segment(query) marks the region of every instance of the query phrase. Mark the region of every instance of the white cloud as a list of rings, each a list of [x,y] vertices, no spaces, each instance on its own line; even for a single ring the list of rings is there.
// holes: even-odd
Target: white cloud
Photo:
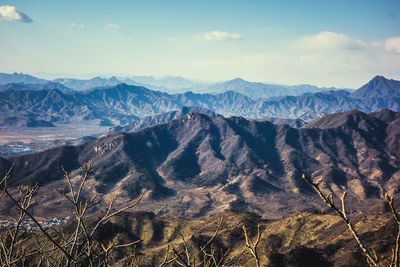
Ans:
[[[356,39],[350,37],[341,33],[329,32],[330,31],[325,31],[317,34],[303,37],[293,44],[294,46],[305,51],[307,50],[318,51],[324,50],[335,51],[337,52],[341,50],[364,50],[368,52],[377,51],[383,52],[384,50],[400,54],[400,36],[396,36],[388,38],[384,40],[377,40],[369,42]]]
[[[120,30],[121,28],[119,25],[111,23],[108,23],[106,24],[109,29],[116,30]]]
[[[378,74],[394,79],[400,79],[399,69],[400,69],[399,37],[393,37],[382,40],[361,40],[341,33],[327,32],[321,32],[314,35],[300,37],[296,39],[286,40],[279,43],[266,43],[256,51],[250,51],[246,53],[235,53],[230,50],[223,48],[212,54],[199,57],[180,69],[175,73],[182,73],[188,76],[192,73],[201,73],[202,77],[197,77],[219,80],[232,78],[236,76],[256,81],[265,81],[290,84],[309,83],[321,86],[333,86],[351,88],[357,88]]]
[[[111,30],[117,31],[127,34],[131,34],[131,31],[123,28],[119,25],[118,24],[110,23],[106,23],[107,28]]]
[[[330,32],[328,31],[324,31],[317,34],[303,37],[296,43],[298,47],[307,49],[307,48],[315,50],[335,49],[354,50],[359,50],[367,48],[369,44],[363,41],[356,39],[354,39],[341,33]]]
[[[26,23],[32,23],[33,21],[32,19],[25,14],[19,11],[13,6],[5,5],[7,6],[0,6],[0,20],[11,21],[16,21]]]
[[[208,32],[203,35],[202,37],[204,40],[213,41],[224,41],[235,40],[239,40],[243,38],[238,34],[236,33],[231,33],[223,32],[215,30],[215,31]]]
[[[82,30],[86,30],[87,28],[87,26],[83,24],[79,24],[72,22],[68,24],[70,25],[70,26],[77,29]]]
[[[391,38],[386,39],[384,45],[386,50],[395,52],[400,54],[400,36],[396,36]]]

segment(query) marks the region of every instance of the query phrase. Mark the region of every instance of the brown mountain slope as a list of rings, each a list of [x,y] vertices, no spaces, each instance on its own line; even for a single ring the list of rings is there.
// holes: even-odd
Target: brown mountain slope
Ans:
[[[268,266],[272,257],[282,254],[284,266],[331,266],[368,266],[366,261],[357,244],[340,218],[332,214],[297,213],[285,218],[274,221],[263,220],[257,215],[250,213],[226,212],[218,215],[224,217],[219,233],[212,243],[219,253],[221,249],[224,253],[228,251],[227,257],[231,258],[238,254],[243,248],[245,238],[241,227],[245,225],[252,240],[257,233],[257,225],[260,224],[261,238],[257,249],[262,266]],[[179,231],[185,238],[192,256],[198,252],[199,247],[205,244],[214,233],[217,227],[217,217],[202,220],[196,219],[187,219],[166,215],[157,216],[147,212],[136,212],[134,213],[123,213],[113,218],[101,228],[96,238],[100,238],[106,244],[118,234],[120,235],[120,243],[126,243],[141,240],[136,249],[138,253],[142,266],[158,266],[164,257],[167,245],[178,250],[182,247],[182,240],[175,230]],[[367,247],[373,247],[379,256],[390,255],[393,244],[393,234],[396,226],[391,214],[383,215],[358,215],[350,217]],[[249,252],[245,252],[233,266],[254,266],[254,261]],[[122,267],[125,259],[132,251],[128,249],[122,249],[113,255]],[[70,225],[65,225],[64,231],[68,231]],[[90,219],[96,222],[96,215]],[[294,260],[297,265],[290,265]]]
[[[54,188],[63,186],[61,164],[75,176],[83,162],[92,162],[96,173],[88,184],[88,194],[96,191],[106,199],[118,193],[121,202],[126,202],[143,193],[145,197],[141,208],[159,213],[166,213],[191,217],[200,217],[215,214],[231,208],[259,213],[266,218],[276,218],[298,211],[325,207],[300,177],[303,172],[316,180],[321,180],[322,189],[337,195],[349,190],[348,207],[350,211],[384,211],[383,194],[387,192],[398,197],[400,180],[399,143],[400,126],[398,120],[384,121],[379,119],[379,113],[369,115],[358,111],[330,115],[297,130],[285,125],[276,126],[268,122],[250,121],[240,117],[224,118],[213,118],[194,113],[168,123],[148,128],[136,133],[118,133],[75,147],[62,147],[35,154],[0,161],[0,174],[4,173],[12,160],[16,162],[12,178],[9,182],[12,186],[38,181],[41,185],[41,204],[36,208],[38,213],[45,216],[50,205],[52,212],[64,212]],[[4,214],[10,211],[2,209]]]

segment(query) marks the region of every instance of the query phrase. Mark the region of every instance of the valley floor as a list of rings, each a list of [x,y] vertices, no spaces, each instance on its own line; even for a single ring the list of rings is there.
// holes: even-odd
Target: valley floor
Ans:
[[[105,126],[101,126],[86,124],[55,124],[57,127],[0,127],[0,157],[9,157],[37,152],[45,150],[66,144],[71,145],[75,145],[83,142],[94,135],[98,135],[107,131],[111,127]]]

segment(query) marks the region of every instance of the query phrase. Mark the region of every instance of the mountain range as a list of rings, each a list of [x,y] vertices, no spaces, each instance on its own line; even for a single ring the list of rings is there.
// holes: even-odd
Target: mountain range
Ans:
[[[151,76],[133,76],[131,77],[119,77],[118,79],[122,82],[131,85],[139,84],[154,90],[164,91],[170,93],[178,93],[190,90],[194,88],[200,88],[205,87],[211,83],[204,82],[198,82],[187,79],[182,77],[176,76],[170,76],[158,78]]]
[[[256,99],[231,91],[219,94],[197,94],[190,92],[179,94],[169,94],[150,90],[144,87],[121,84],[114,86],[83,91],[62,92],[56,89],[39,91],[29,90],[12,90],[0,91],[0,120],[6,120],[12,113],[14,117],[64,123],[77,122],[94,123],[100,125],[125,125],[146,116],[152,116],[190,106],[206,109],[224,116],[240,116],[253,119],[280,118],[300,119],[309,121],[327,114],[355,109],[365,112],[373,112],[384,108],[388,108],[395,111],[400,111],[400,97],[396,95],[400,81],[388,80],[381,76],[377,76],[354,93],[344,90],[327,91],[314,93],[308,93],[298,96],[287,96],[264,99]],[[388,93],[382,95],[376,94],[377,90]]]
[[[95,170],[94,176],[89,180],[86,195],[96,192],[105,200],[115,194],[119,195],[120,203],[125,203],[144,193],[143,209],[189,217],[201,217],[215,214],[227,209],[234,209],[257,212],[267,218],[277,218],[297,211],[324,208],[319,198],[301,178],[302,172],[318,181],[325,192],[331,192],[336,196],[348,190],[348,212],[362,211],[381,212],[385,210],[384,194],[388,192],[398,200],[400,177],[400,114],[386,109],[379,112],[368,114],[355,110],[344,113],[332,114],[310,123],[299,129],[284,125],[275,125],[267,121],[246,120],[240,117],[223,118],[218,116],[213,118],[199,113],[190,113],[185,116],[167,123],[154,126],[132,133],[121,132],[90,141],[78,146],[64,146],[33,154],[6,159],[0,158],[0,176],[15,162],[14,170],[9,181],[10,186],[39,182],[40,186],[41,205],[36,208],[38,213],[61,210],[61,200],[54,190],[63,186],[63,174],[60,168],[64,166],[75,178],[82,163],[91,162]]]
[[[27,74],[19,73],[17,73],[15,72],[10,74],[6,73],[0,73],[0,85],[11,83],[26,83],[37,84],[46,83],[49,81],[47,80],[38,78]]]
[[[59,78],[49,81],[24,74],[13,73],[13,74],[0,73],[0,85],[11,83],[49,83],[47,82],[57,83],[77,91],[84,91],[92,89],[113,86],[123,83],[130,85],[142,86],[152,90],[166,92],[172,94],[181,93],[189,91],[197,93],[219,94],[229,91],[233,91],[250,97],[254,99],[270,98],[271,97],[289,95],[300,95],[304,93],[331,90],[336,90],[336,88],[321,88],[307,84],[290,86],[251,82],[238,78],[228,81],[212,83],[192,81],[181,77],[173,77],[169,76],[157,79],[152,76],[113,77],[107,78],[96,77],[89,79]],[[58,89],[54,87],[48,89]]]
[[[105,87],[113,86],[123,83],[116,78],[117,77],[112,77],[108,79],[103,78],[99,77],[95,77],[87,80],[83,79],[61,78],[54,79],[53,81],[60,84],[73,89],[77,91],[85,91],[91,89]],[[135,82],[133,85],[137,85]]]
[[[51,82],[46,82],[44,83],[9,83],[0,85],[0,91],[7,91],[11,90],[18,91],[32,91],[51,90],[58,90],[65,93],[67,92],[71,92],[73,90],[59,83]]]
[[[134,121],[127,125],[123,126],[119,126],[113,127],[109,129],[108,134],[120,132],[134,132],[147,127],[168,122],[182,117],[190,113],[199,113],[204,114],[210,117],[223,117],[223,116],[209,110],[201,108],[195,107],[184,107],[174,111],[163,113],[158,115],[145,117],[139,120]],[[277,125],[281,125],[285,124],[290,126],[294,128],[299,128],[305,125],[307,123],[300,119],[269,118],[266,118],[262,121],[268,121],[272,123]]]
[[[338,90],[334,87],[328,88],[320,88],[316,86],[306,84],[300,85],[292,85],[294,86],[285,85],[269,84],[257,82],[252,82],[246,81],[240,78],[237,78],[232,80],[221,82],[214,83],[209,85],[202,85],[192,86],[191,91],[199,93],[212,93],[217,94],[222,93],[227,91],[231,91],[239,93],[253,98],[254,99],[265,99],[273,97],[286,96],[296,96],[301,95],[305,93],[311,93],[323,91],[327,91]]]
[[[209,110],[196,107],[184,107],[170,112],[163,113],[158,115],[145,117],[139,120],[134,121],[126,126],[118,126],[110,128],[108,132],[110,134],[119,132],[123,131],[124,132],[134,132],[147,127],[168,122],[182,117],[190,113],[199,113],[204,114],[210,117],[224,117]]]

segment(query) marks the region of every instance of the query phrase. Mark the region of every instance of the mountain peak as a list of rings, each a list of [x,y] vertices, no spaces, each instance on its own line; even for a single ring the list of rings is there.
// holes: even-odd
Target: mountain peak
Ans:
[[[98,76],[95,77],[89,80],[94,81],[100,81],[104,80],[104,79]]]
[[[350,95],[354,98],[377,98],[389,96],[392,97],[396,97],[400,96],[400,82],[392,79],[388,79],[383,76],[377,75],[367,83],[354,92]]]
[[[373,84],[379,86],[383,86],[383,85],[387,86],[387,84],[390,80],[384,77],[385,76],[378,75],[376,76],[370,80],[367,84]]]
[[[373,77],[371,81],[382,80],[387,80],[384,76],[380,75],[376,75],[374,78]]]
[[[239,77],[232,79],[231,82],[247,82],[245,80]]]
[[[380,111],[371,113],[369,113],[369,115],[381,120],[388,123],[393,121],[399,118],[400,118],[400,114],[397,112],[391,111],[393,110],[387,109],[385,108]]]
[[[194,122],[199,121],[209,121],[211,120],[210,117],[200,112],[194,111],[190,111],[185,115],[180,118],[184,121],[190,121]]]

